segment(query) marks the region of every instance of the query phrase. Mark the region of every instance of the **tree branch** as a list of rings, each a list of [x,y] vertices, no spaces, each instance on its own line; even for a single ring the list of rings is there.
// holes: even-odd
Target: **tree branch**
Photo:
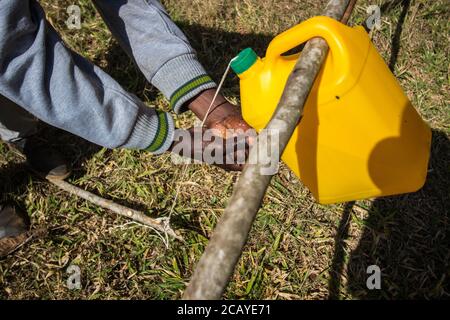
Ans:
[[[162,218],[154,219],[146,215],[142,212],[117,204],[110,200],[105,199],[82,189],[63,180],[55,179],[47,179],[47,180],[61,189],[73,195],[75,195],[105,209],[109,210],[119,215],[126,217],[170,236],[178,240],[183,241],[183,238],[174,231],[170,226],[169,219],[167,218]]]
[[[244,169],[231,197],[230,202],[216,228],[206,249],[197,266],[182,299],[220,299],[233,272],[247,239],[250,230],[272,176],[260,174],[265,167],[262,163],[253,164],[258,157],[258,150],[270,150],[267,144],[276,139],[271,139],[271,132],[279,132],[279,154],[282,154],[303,114],[303,108],[328,51],[328,45],[323,39],[315,38],[307,43],[296,65],[287,82],[283,95],[273,116],[266,128],[268,133],[268,139],[257,139],[256,144],[250,151],[249,162]],[[338,20],[342,20],[350,0],[331,0],[325,8],[324,15]]]

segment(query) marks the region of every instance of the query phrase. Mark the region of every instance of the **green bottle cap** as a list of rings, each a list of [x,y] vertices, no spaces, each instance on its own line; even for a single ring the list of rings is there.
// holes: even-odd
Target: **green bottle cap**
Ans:
[[[239,55],[234,58],[231,63],[231,67],[236,74],[242,74],[255,64],[258,59],[258,57],[255,51],[251,48],[246,48],[239,53]]]

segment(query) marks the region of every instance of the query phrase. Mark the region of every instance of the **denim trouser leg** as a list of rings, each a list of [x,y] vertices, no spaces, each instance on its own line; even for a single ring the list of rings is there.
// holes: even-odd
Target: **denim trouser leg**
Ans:
[[[0,139],[6,142],[16,142],[37,132],[37,128],[38,120],[33,116],[22,108],[10,100],[5,97],[0,95]]]

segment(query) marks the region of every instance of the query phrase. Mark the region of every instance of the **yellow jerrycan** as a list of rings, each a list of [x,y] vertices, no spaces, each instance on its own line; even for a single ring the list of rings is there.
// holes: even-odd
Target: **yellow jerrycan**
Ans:
[[[294,133],[281,158],[310,190],[318,202],[325,204],[412,192],[421,188],[425,183],[431,143],[431,130],[413,107],[394,76],[372,43],[363,27],[349,27],[331,18],[318,16],[310,19],[277,36],[269,45],[265,58],[260,59],[250,47],[243,51],[232,61],[231,66],[240,78],[241,104],[244,119],[258,131],[264,128],[271,118],[280,99],[288,78],[300,54],[287,56],[283,54],[316,37],[324,38],[331,49],[305,105],[303,118]]]

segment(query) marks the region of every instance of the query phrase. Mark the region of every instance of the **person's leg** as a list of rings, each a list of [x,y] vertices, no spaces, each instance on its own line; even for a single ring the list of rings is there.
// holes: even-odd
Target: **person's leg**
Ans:
[[[147,79],[166,96],[175,112],[179,113],[184,110],[185,103],[207,89],[215,88],[216,84],[212,80],[197,59],[195,51],[183,33],[171,19],[159,1],[155,0],[94,0],[94,3],[114,36],[123,48],[134,60]]]
[[[37,129],[38,119],[10,100],[0,94],[0,139],[5,142],[14,143],[18,143],[25,138],[33,135],[37,133]]]
[[[45,145],[37,145],[35,136],[38,132],[38,119],[10,100],[0,94],[0,139],[5,142],[11,145],[24,154],[31,168],[40,175],[50,177],[61,179],[65,177],[71,172],[63,156],[51,148]],[[13,251],[22,244],[27,241],[30,235],[28,233],[30,224],[28,215],[16,205],[11,203],[0,203],[0,259]]]
[[[66,178],[70,173],[70,167],[62,154],[52,148],[44,141],[37,136],[37,128],[39,120],[9,99],[0,95],[0,139],[12,146],[25,156],[31,170],[39,175],[43,177],[48,177],[60,179]]]

